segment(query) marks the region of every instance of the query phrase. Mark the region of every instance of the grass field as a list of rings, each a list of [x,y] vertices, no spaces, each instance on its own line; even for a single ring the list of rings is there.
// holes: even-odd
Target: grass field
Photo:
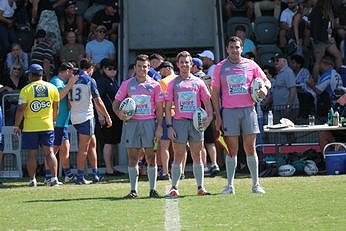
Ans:
[[[290,177],[261,178],[261,181],[267,192],[264,196],[251,193],[251,180],[246,176],[238,176],[235,182],[236,195],[220,195],[226,180],[223,176],[205,179],[205,187],[214,195],[203,197],[196,196],[195,180],[191,178],[181,181],[179,190],[182,196],[178,200],[166,199],[148,199],[148,181],[140,181],[139,190],[140,198],[131,200],[126,200],[122,197],[129,192],[129,184],[126,177],[113,179],[108,177],[102,184],[80,186],[74,185],[64,185],[60,187],[46,187],[28,188],[26,180],[20,181],[8,180],[4,182],[9,188],[0,189],[0,230],[165,230],[165,225],[170,224],[174,219],[179,218],[179,224],[173,222],[166,230],[175,230],[179,227],[183,230],[346,230],[346,175],[334,176]],[[168,185],[168,181],[158,181],[158,190],[163,196]],[[172,212],[172,204],[178,206],[178,210]],[[171,215],[165,217],[166,213]]]

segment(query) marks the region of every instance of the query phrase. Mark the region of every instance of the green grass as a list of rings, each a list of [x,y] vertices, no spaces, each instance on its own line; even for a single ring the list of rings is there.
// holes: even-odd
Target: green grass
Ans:
[[[196,196],[195,180],[191,178],[180,182],[180,192],[182,197],[178,199],[180,221],[182,230],[345,230],[346,224],[346,175],[338,176],[288,177],[262,178],[261,181],[267,192],[265,195],[256,195],[251,193],[251,179],[244,177],[237,177],[235,182],[236,194],[227,196],[218,194],[223,188],[226,181],[225,177],[206,178],[205,183],[207,189],[214,194],[206,197]],[[165,210],[166,199],[148,199],[148,181],[140,181],[139,188],[140,198],[133,200],[125,200],[121,198],[129,192],[129,184],[127,180],[118,178],[114,181],[109,178],[103,184],[81,186],[73,185],[64,185],[60,187],[46,187],[28,188],[26,181],[7,180],[5,185],[10,185],[10,188],[0,189],[0,230],[164,230]],[[157,190],[163,194],[170,183],[160,181]]]

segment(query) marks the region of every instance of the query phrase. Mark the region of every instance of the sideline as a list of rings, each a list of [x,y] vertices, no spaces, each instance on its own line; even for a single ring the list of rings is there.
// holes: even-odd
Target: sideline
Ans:
[[[165,230],[168,231],[179,231],[181,230],[180,219],[178,201],[180,200],[176,199],[166,198],[165,201]],[[166,192],[168,192],[171,186],[169,185],[170,186],[166,186]]]

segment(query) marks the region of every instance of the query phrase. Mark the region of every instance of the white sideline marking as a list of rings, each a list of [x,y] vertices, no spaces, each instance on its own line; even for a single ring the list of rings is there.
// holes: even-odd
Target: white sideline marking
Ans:
[[[165,198],[165,230],[168,231],[179,231],[181,230],[180,219],[178,201],[178,199]],[[171,186],[166,186],[166,192],[168,192]]]

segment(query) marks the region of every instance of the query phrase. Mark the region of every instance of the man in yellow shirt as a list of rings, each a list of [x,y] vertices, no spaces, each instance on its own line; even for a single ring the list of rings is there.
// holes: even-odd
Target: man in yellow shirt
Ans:
[[[27,168],[30,179],[29,186],[36,187],[37,183],[35,176],[37,164],[36,159],[38,149],[40,145],[42,146],[45,160],[52,173],[52,178],[50,182],[51,186],[58,186],[57,169],[57,160],[54,154],[53,146],[54,140],[54,125],[58,111],[59,99],[59,93],[56,87],[50,83],[42,80],[43,74],[43,68],[37,64],[32,64],[27,71],[30,83],[23,88],[20,92],[17,110],[15,118],[14,134],[19,136],[20,130],[19,126],[24,118],[22,137],[22,149],[27,150]]]

